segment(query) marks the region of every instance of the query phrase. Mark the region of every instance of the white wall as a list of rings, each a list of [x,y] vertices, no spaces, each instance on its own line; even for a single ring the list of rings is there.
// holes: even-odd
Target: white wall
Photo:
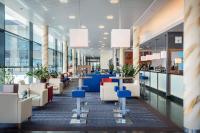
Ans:
[[[113,55],[113,54],[112,50],[110,50],[102,49],[100,52],[100,61],[101,69],[108,69],[109,67],[108,68],[109,60],[112,59]]]

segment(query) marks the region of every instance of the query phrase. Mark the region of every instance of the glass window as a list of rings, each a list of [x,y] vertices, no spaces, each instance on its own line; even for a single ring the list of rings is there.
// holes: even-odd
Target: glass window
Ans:
[[[44,27],[33,24],[33,41],[38,43],[42,44],[42,40],[43,28]]]
[[[36,64],[42,64],[42,56],[41,49],[41,45],[37,43],[33,43],[33,65],[34,67],[38,65]]]
[[[49,38],[48,42],[49,40],[49,44],[48,47],[52,49],[53,49],[57,48],[55,47],[56,43],[55,45],[55,39],[50,33],[48,37]]]
[[[51,49],[48,49],[48,60],[49,70],[56,70],[56,63],[55,65],[56,62],[55,61],[56,57],[55,59],[56,55],[55,50]]]
[[[29,66],[29,40],[24,39],[11,34],[6,32],[5,37],[5,65],[8,66],[21,66],[19,67]]]
[[[28,21],[24,18],[9,8],[7,7],[5,7],[5,30],[21,36],[27,38],[29,38],[29,21]]]
[[[62,72],[62,67],[63,61],[62,63],[63,58],[62,60],[63,56],[63,53],[59,52],[57,54],[57,68],[58,72]]]
[[[63,43],[61,43],[58,39],[57,44],[57,49],[59,52],[63,52]]]

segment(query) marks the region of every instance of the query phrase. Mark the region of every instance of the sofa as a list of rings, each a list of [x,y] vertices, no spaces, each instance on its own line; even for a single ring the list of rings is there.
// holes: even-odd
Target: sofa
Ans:
[[[32,83],[34,84],[26,85],[19,85],[18,95],[19,93],[19,96],[22,92],[28,90],[26,89],[30,89],[30,98],[32,98],[32,106],[41,106],[39,107],[46,105],[48,102],[48,90],[46,88],[46,84],[44,83]]]
[[[118,86],[118,82],[113,82],[113,80],[109,78],[103,78],[101,82],[100,83],[100,97],[101,101],[117,101],[118,99],[117,94],[114,89],[116,85],[117,86]]]
[[[61,82],[60,78],[50,78],[49,81],[49,85],[52,85],[53,87],[53,94],[62,94],[63,92],[64,87],[64,83],[62,82]]]
[[[20,129],[20,124],[25,121],[32,117],[32,100],[31,98],[19,99],[17,93],[0,93],[0,108],[1,106],[0,113],[0,123],[11,123],[18,124],[18,125]]]

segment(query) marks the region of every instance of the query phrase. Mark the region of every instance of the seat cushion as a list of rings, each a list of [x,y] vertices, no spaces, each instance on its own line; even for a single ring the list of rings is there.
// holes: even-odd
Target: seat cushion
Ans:
[[[117,92],[117,96],[120,98],[132,97],[131,96],[131,92],[128,90],[120,90]]]
[[[72,93],[72,97],[76,98],[81,97],[85,97],[85,91],[83,90],[73,90]]]

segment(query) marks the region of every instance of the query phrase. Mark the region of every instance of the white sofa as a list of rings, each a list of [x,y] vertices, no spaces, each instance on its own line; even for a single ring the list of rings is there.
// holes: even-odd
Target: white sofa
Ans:
[[[32,106],[43,106],[47,104],[48,102],[48,89],[46,89],[46,84],[44,83],[33,83],[35,84],[25,85],[19,85],[18,93],[20,94],[23,91],[28,89],[29,87],[30,89],[30,96],[32,99]]]
[[[18,125],[20,129],[20,123],[21,123],[31,118],[32,114],[32,100],[31,98],[21,99],[18,98],[18,94],[16,93],[0,93],[0,108],[1,106],[0,113],[0,123],[13,123],[18,124]]]
[[[60,80],[60,78],[50,78],[49,81],[49,85],[52,85],[53,87],[53,94],[62,94],[63,93],[64,85]]]
[[[127,90],[131,91],[131,96],[134,97],[140,97],[140,88],[139,84],[137,80],[135,80],[134,83],[123,83],[123,86],[125,86]]]
[[[117,82],[104,82],[103,85],[100,86],[100,99],[103,101],[118,101],[117,93],[115,92],[114,87],[119,85],[118,84]]]

